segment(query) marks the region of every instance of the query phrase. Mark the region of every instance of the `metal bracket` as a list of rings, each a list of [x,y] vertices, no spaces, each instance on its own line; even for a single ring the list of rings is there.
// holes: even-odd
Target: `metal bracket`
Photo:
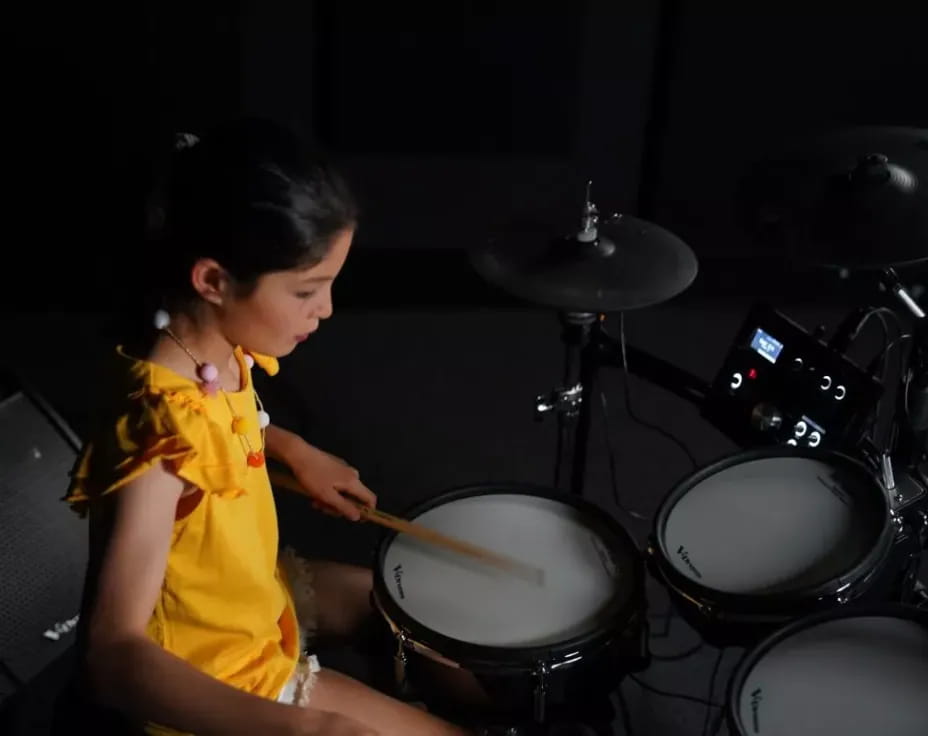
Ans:
[[[547,395],[542,394],[537,396],[535,402],[535,421],[541,421],[547,413],[554,412],[572,419],[578,417],[583,391],[582,384],[578,383],[570,388],[558,388],[553,390]]]
[[[394,674],[397,688],[399,693],[404,694],[408,692],[407,666],[408,665],[407,644],[407,637],[405,632],[399,631],[397,634],[397,651],[394,657]]]
[[[536,723],[540,724],[544,722],[546,710],[546,704],[548,685],[548,676],[550,673],[550,669],[547,663],[540,663],[534,673],[536,680],[536,684],[534,692],[534,716]]]

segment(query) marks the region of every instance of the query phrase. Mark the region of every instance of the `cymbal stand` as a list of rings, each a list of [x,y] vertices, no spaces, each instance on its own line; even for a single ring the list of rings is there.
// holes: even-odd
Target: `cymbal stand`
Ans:
[[[902,465],[916,473],[925,483],[925,466],[928,461],[928,318],[892,268],[885,268],[882,273],[882,281],[889,291],[903,304],[914,319],[912,334],[912,347],[909,354],[909,360],[904,372],[904,383],[898,395],[895,421],[899,442],[895,453]]]
[[[562,385],[546,395],[536,396],[535,418],[540,421],[547,413],[556,412],[558,421],[558,436],[554,475],[556,488],[566,487],[577,495],[583,496],[592,416],[592,402],[598,370],[601,365],[611,364],[623,369],[627,362],[629,370],[687,399],[701,402],[709,387],[699,379],[658,358],[626,345],[622,345],[607,335],[602,325],[606,316],[587,311],[559,312],[565,351]],[[574,237],[578,247],[593,249],[608,255],[615,251],[615,242],[599,234],[599,210],[591,200],[592,182],[588,181],[580,228]],[[607,222],[622,217],[611,214]]]
[[[559,488],[569,485],[569,490],[583,497],[594,401],[599,369],[604,366],[624,370],[626,363],[629,372],[697,405],[702,403],[710,387],[701,379],[660,358],[627,344],[623,347],[621,342],[607,334],[604,327],[606,316],[589,313],[561,313],[563,327],[562,340],[566,343],[563,387],[536,398],[535,416],[538,421],[550,412],[557,411],[559,427],[555,473],[555,486]]]
[[[536,396],[535,417],[538,422],[548,413],[557,412],[558,432],[554,474],[554,486],[560,489],[567,483],[574,486],[573,476],[579,469],[572,466],[577,442],[585,445],[589,430],[589,388],[592,378],[587,355],[591,330],[597,315],[590,313],[571,313],[559,314],[562,325],[562,340],[565,345],[562,385],[546,395]]]
[[[582,446],[584,460],[590,421],[589,404],[593,374],[588,355],[590,330],[597,319],[595,313],[579,311],[559,313],[562,326],[562,340],[565,345],[565,355],[562,387],[554,389],[548,396],[537,396],[535,414],[536,420],[542,419],[547,412],[556,411],[558,420],[558,434],[555,467],[555,488],[561,488],[567,481],[575,491],[578,485],[582,486],[583,463],[574,462],[575,446]],[[573,236],[580,247],[593,249],[614,248],[613,243],[599,240],[599,210],[591,200],[592,181],[588,181],[579,231]],[[571,464],[570,472],[565,472],[565,467]],[[579,473],[581,477],[578,482],[575,476]],[[580,426],[575,426],[579,418]]]

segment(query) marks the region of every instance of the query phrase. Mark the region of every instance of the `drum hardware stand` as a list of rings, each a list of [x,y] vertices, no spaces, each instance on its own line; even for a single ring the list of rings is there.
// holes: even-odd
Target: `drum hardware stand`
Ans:
[[[928,318],[892,268],[884,268],[880,276],[880,284],[898,299],[913,319],[912,344],[908,362],[904,366],[905,384],[898,390],[895,415],[890,425],[890,449],[882,455],[882,477],[892,504],[893,519],[900,543],[909,533],[913,536],[909,560],[909,570],[904,574],[903,591],[911,584],[911,598],[923,605],[928,598],[924,590],[918,591],[918,576],[921,554],[928,544],[928,517],[922,509],[907,512],[903,509],[927,492],[923,468],[928,455],[928,358]],[[903,483],[897,486],[893,471],[894,465],[903,472]],[[906,517],[911,528],[906,531]]]
[[[560,489],[565,479],[572,479],[572,475],[563,471],[569,465],[573,452],[572,436],[578,418],[585,414],[584,406],[589,403],[590,394],[587,367],[584,355],[589,343],[590,331],[596,319],[596,314],[580,312],[576,313],[563,313],[559,315],[563,327],[562,334],[565,350],[562,385],[567,388],[555,388],[548,396],[540,395],[536,397],[535,412],[536,421],[542,420],[547,413],[556,412],[558,423],[558,434],[554,476],[554,486]]]
[[[928,317],[908,291],[893,268],[884,268],[881,274],[881,285],[895,296],[905,307],[915,321],[912,333],[912,348],[909,355],[909,364],[906,368],[907,381],[904,389],[900,391],[897,402],[897,416],[894,424],[898,427],[900,443],[897,453],[906,469],[911,468],[914,474],[923,475],[922,469],[928,457],[928,380]]]
[[[908,386],[900,389],[897,399],[895,415],[890,423],[889,447],[880,449],[869,439],[863,440],[858,448],[876,467],[888,496],[894,523],[899,533],[903,532],[904,521],[899,510],[920,495],[905,492],[912,487],[925,493],[926,479],[923,468],[928,455],[928,336],[928,317],[912,296],[894,269],[888,266],[880,271],[878,283],[881,289],[892,294],[905,308],[915,322],[912,331],[913,344],[907,365],[903,366]],[[859,309],[849,319],[865,313],[870,309]],[[902,473],[903,482],[896,483],[897,470]],[[845,338],[837,347],[842,350],[847,347]],[[914,383],[914,402],[910,397]],[[910,410],[909,403],[916,405]],[[893,447],[897,437],[898,445]]]
[[[533,715],[537,724],[544,724],[546,709],[546,699],[548,687],[547,678],[550,673],[550,669],[547,663],[541,663],[535,671],[536,685],[534,692]]]
[[[557,388],[549,394],[536,396],[535,419],[541,421],[547,413],[557,412],[559,428],[555,473],[555,487],[560,488],[567,482],[572,493],[583,496],[595,390],[599,369],[604,366],[623,369],[626,361],[629,372],[697,405],[701,404],[710,389],[706,382],[660,358],[627,344],[624,348],[624,357],[621,343],[606,333],[604,326],[606,316],[589,313],[561,313],[563,326],[562,339],[565,344],[564,385],[571,388]]]
[[[410,689],[407,674],[408,670],[407,637],[404,631],[396,632],[397,640],[397,650],[394,656],[394,671],[398,693],[402,696],[410,695]]]
[[[925,585],[918,581],[916,581],[915,588],[913,595],[913,604],[918,608],[924,609],[928,610],[928,589]]]
[[[627,360],[629,370],[689,400],[701,401],[708,392],[708,384],[667,362],[625,344],[624,359],[622,345],[606,334],[602,326],[606,315],[585,311],[559,313],[565,350],[562,386],[569,387],[556,389],[547,396],[536,396],[535,417],[539,421],[546,413],[557,411],[559,425],[554,486],[560,489],[566,481],[574,494],[583,495],[592,411],[592,403],[598,368],[605,364],[617,365],[620,369]],[[615,251],[616,244],[598,233],[599,216],[598,208],[590,199],[591,182],[588,181],[580,231],[576,235],[576,241],[609,254]],[[622,214],[613,214],[605,221],[610,222],[621,218]]]
[[[535,397],[534,414],[536,421],[551,413],[557,413],[558,433],[554,487],[567,487],[579,496],[583,493],[592,396],[600,353],[607,355],[607,361],[616,362],[611,356],[618,352],[612,342],[596,325],[605,319],[604,310],[618,311],[627,302],[611,293],[608,286],[589,276],[600,260],[609,275],[620,260],[612,257],[618,253],[619,239],[601,231],[599,209],[591,200],[592,182],[588,181],[578,230],[566,238],[557,237],[555,248],[563,248],[562,254],[544,253],[542,261],[530,267],[539,270],[531,275],[557,281],[560,269],[566,269],[566,283],[572,287],[557,296],[565,354],[561,387]],[[670,364],[626,346],[624,354],[633,370],[675,392],[697,385],[696,392],[701,399],[708,391],[707,385]],[[681,262],[679,272],[673,275],[681,282],[670,287],[671,279],[662,288],[684,289],[688,271],[695,277],[695,256],[681,243],[656,239],[652,245],[658,255],[666,250],[667,257]],[[490,282],[497,282],[507,269],[519,272],[517,268],[500,266],[513,258],[520,262],[526,253],[523,247],[512,253],[505,246],[489,256],[481,253],[477,258],[478,268]],[[637,225],[638,219],[614,213],[601,220],[603,225]],[[530,279],[526,288],[538,300],[538,293],[546,291],[544,282],[534,283]],[[631,264],[640,271],[642,257],[636,251],[630,252]],[[574,274],[577,283],[570,284],[573,266],[581,269],[582,277]],[[645,237],[648,224],[642,222],[638,236]]]
[[[900,301],[914,321],[912,329],[912,344],[908,361],[904,366],[904,385],[898,389],[895,415],[890,425],[890,443],[897,466],[903,469],[906,488],[916,490],[907,499],[902,488],[897,488],[892,473],[893,464],[888,453],[883,455],[884,481],[894,501],[894,519],[900,541],[906,536],[902,507],[927,492],[924,468],[928,455],[928,316],[911,295],[893,268],[884,268],[880,275],[880,284]],[[922,553],[928,544],[928,516],[923,509],[916,509],[907,515],[913,539],[909,555],[909,568],[904,574],[902,586],[905,591],[911,584],[910,601],[921,608],[928,604],[928,595],[918,579]]]
[[[889,501],[894,523],[897,527],[897,531],[901,531],[902,524],[902,520],[896,512],[903,500],[903,498],[896,484],[892,460],[889,450],[883,452],[880,463],[881,469],[882,484],[888,496]]]

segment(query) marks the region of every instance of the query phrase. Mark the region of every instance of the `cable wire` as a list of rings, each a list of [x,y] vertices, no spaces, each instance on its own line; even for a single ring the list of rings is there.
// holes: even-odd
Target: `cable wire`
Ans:
[[[726,650],[723,648],[720,649],[713,668],[710,678],[707,698],[707,702],[711,702],[714,695],[715,684]],[[702,736],[709,736],[709,730],[712,712],[710,707],[707,707],[702,732]]]
[[[634,733],[627,701],[624,692],[621,682],[616,692],[619,702],[619,710],[625,736],[634,736]]]
[[[665,655],[652,654],[651,658],[656,661],[665,662],[672,662],[684,660],[694,655],[703,649],[705,645],[705,641],[700,641],[688,649],[687,649],[675,654]]]
[[[622,358],[622,377],[625,406],[628,415],[634,422],[663,436],[675,444],[686,456],[695,470],[699,464],[693,454],[682,440],[666,430],[641,418],[632,406],[624,323],[624,313],[620,313],[620,333],[619,340]],[[601,389],[599,393],[602,412],[606,448],[611,480],[613,500],[619,510],[633,519],[649,522],[652,516],[627,506],[620,496],[617,465],[609,424],[607,399],[605,391]],[[610,334],[601,328],[606,335]]]
[[[712,708],[723,708],[724,704],[715,703],[703,698],[688,694],[678,693],[662,690],[643,681],[631,672],[628,677],[643,689],[660,696],[688,701]]]
[[[3,659],[0,659],[0,672],[12,682],[17,689],[22,688],[25,684],[24,682]]]
[[[607,405],[605,392],[601,390],[600,395],[604,426],[604,436],[610,473],[613,499],[618,509],[629,516],[636,519],[644,521],[650,521],[650,516],[626,506],[620,497],[618,475],[615,456],[613,445],[610,439],[610,434]]]
[[[620,326],[620,345],[622,357],[623,377],[623,383],[626,406],[626,410],[633,421],[663,436],[677,446],[685,455],[695,469],[699,467],[699,463],[683,441],[671,433],[659,426],[646,421],[636,414],[632,406],[626,345],[624,311],[619,316]]]

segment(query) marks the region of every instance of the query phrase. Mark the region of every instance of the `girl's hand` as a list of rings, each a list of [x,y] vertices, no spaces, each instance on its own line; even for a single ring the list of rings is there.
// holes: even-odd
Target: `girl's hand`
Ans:
[[[357,522],[361,517],[357,502],[370,507],[376,507],[377,496],[360,481],[359,472],[342,459],[303,442],[297,450],[291,453],[288,462],[291,470],[312,501],[314,507],[326,513],[342,516]]]

